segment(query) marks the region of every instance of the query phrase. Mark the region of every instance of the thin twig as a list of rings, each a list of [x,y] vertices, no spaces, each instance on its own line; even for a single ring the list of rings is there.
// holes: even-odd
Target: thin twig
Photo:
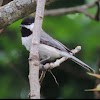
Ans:
[[[99,72],[100,66],[100,46],[98,49],[98,64],[97,69],[97,73],[100,74],[100,70]],[[100,91],[94,91],[95,96],[94,94],[95,98],[96,99],[100,99]],[[96,87],[99,83],[100,85],[100,79],[97,79],[96,82],[95,86],[96,84]]]
[[[61,66],[59,65],[68,59],[69,58],[63,57],[61,58],[56,60],[55,62],[51,63],[46,63],[44,66],[45,70],[52,69],[56,67]],[[75,49],[71,50],[70,54],[73,55],[77,53],[81,50],[81,46],[77,46]],[[40,71],[42,68],[42,64],[40,67]]]
[[[3,29],[0,29],[0,36],[2,34],[5,28],[1,28]]]
[[[51,70],[47,70],[50,72],[54,79],[57,85],[59,86],[59,84],[56,78],[52,72]]]
[[[40,83],[41,84],[44,78],[47,71],[42,71],[39,81]]]
[[[46,63],[44,66],[45,70],[52,69],[56,67],[61,66],[59,65],[68,59],[69,58],[63,57],[61,58],[56,60],[55,62],[51,63]],[[71,50],[70,54],[73,55],[74,55],[80,51],[81,50],[81,46],[77,46],[76,48]],[[45,76],[46,72],[47,71],[43,71],[40,78],[40,82],[41,84]],[[56,83],[59,85],[57,81],[55,76],[51,73],[54,78]],[[40,71],[42,68],[42,64],[40,67]],[[44,73],[44,74],[43,75],[43,73]]]

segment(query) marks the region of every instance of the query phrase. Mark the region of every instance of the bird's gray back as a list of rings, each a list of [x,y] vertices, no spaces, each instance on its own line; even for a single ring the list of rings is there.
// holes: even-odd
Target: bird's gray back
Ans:
[[[55,39],[54,39],[44,31],[42,29],[41,32],[41,36],[40,41],[42,44],[46,44],[50,46],[54,47],[62,51],[70,52],[70,50],[60,42]]]

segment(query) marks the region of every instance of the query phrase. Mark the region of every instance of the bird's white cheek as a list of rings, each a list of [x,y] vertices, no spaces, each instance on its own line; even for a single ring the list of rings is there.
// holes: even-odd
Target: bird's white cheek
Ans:
[[[22,37],[22,45],[24,45],[29,52],[30,50],[31,40],[31,36],[27,37]]]

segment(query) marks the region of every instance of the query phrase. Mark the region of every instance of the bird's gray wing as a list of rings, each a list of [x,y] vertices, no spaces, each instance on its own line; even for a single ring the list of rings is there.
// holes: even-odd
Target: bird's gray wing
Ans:
[[[40,43],[49,45],[50,46],[54,47],[60,50],[68,52],[71,52],[71,50],[69,49],[60,42],[59,41],[52,38],[52,37],[42,30],[41,29],[41,34]]]

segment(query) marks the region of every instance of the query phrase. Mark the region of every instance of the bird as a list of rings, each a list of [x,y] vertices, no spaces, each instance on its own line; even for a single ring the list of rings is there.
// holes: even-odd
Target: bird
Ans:
[[[70,54],[71,50],[64,45],[59,41],[55,39],[48,34],[41,28],[40,37],[39,52],[40,62],[43,64],[47,62],[51,62],[62,57],[68,57],[66,58],[70,59],[84,68],[93,73],[95,73],[94,69],[92,68],[88,65],[74,56]],[[33,34],[32,30],[33,32],[35,18],[33,17],[28,17],[24,18],[19,26],[20,28],[21,26],[21,34],[22,46],[23,44],[30,53],[31,44],[32,40],[32,32]]]

